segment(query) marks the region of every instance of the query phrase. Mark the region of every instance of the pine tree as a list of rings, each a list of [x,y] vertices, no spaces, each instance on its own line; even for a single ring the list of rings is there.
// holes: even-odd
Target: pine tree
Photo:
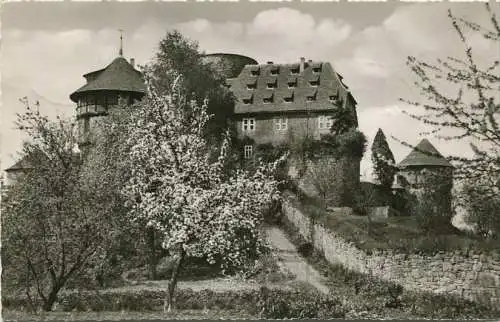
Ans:
[[[374,139],[372,146],[372,161],[374,169],[375,175],[378,180],[383,187],[390,189],[392,186],[395,174],[396,174],[397,170],[395,166],[395,160],[392,152],[388,144],[385,136],[382,130],[379,128]]]

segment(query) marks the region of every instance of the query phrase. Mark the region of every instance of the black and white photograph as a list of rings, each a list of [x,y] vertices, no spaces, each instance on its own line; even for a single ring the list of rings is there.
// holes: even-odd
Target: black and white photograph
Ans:
[[[437,320],[500,319],[500,2],[396,1],[117,1],[12,1],[1,4],[0,82],[1,86],[0,183],[1,247],[1,318],[6,321],[321,319],[358,320]]]

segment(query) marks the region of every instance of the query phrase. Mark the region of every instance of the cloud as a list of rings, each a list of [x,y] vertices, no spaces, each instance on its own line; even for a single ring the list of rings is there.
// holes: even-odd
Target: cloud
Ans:
[[[281,8],[262,11],[257,14],[252,21],[245,23],[232,21],[224,22],[211,22],[205,19],[201,19],[180,23],[172,27],[179,29],[184,34],[194,39],[199,40],[201,48],[213,52],[217,51],[240,52],[250,56],[262,62],[270,60],[282,62],[296,61],[301,56],[307,56],[308,58],[322,60],[334,48],[346,40],[351,34],[352,29],[350,25],[340,20],[326,19],[317,21],[312,15],[303,13],[297,10],[289,8]]]

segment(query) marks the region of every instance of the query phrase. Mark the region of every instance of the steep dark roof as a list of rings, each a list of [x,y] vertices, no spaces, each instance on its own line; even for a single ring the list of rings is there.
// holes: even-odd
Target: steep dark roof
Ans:
[[[79,95],[88,92],[104,90],[111,90],[132,92],[141,93],[145,93],[146,89],[141,73],[133,68],[126,59],[120,56],[114,59],[108,66],[103,69],[88,73],[83,76],[87,79],[87,83],[79,89],[70,95],[70,99],[75,102],[77,102]]]
[[[21,170],[30,169],[31,167],[26,157],[23,157],[12,166],[4,170],[7,172],[12,172]]]
[[[402,168],[414,166],[432,166],[453,167],[450,162],[445,159],[438,151],[427,139],[420,140],[420,142],[407,157],[402,160],[398,165],[398,167]]]
[[[332,109],[336,106],[345,104],[350,93],[330,64],[326,62],[306,62],[303,71],[298,73],[300,64],[280,64],[246,65],[238,76],[227,81],[236,98],[234,114],[241,114],[259,112],[274,112],[297,111],[320,111]],[[338,97],[340,101],[329,101],[333,97]],[[296,84],[290,88],[289,83]]]

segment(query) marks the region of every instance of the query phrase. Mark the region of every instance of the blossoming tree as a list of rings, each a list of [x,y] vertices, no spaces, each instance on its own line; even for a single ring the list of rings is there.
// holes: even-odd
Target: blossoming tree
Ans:
[[[132,218],[160,231],[163,236],[163,246],[176,258],[164,308],[172,309],[178,273],[186,256],[205,257],[212,263],[220,263],[223,269],[241,269],[255,255],[266,246],[259,229],[265,208],[278,196],[277,185],[271,174],[279,161],[272,164],[262,164],[252,173],[241,170],[228,171],[225,166],[230,146],[227,137],[217,152],[217,158],[213,156],[213,148],[204,137],[204,129],[209,119],[206,102],[201,107],[193,101],[188,101],[183,90],[182,77],[178,76],[167,95],[159,95],[152,85],[148,86],[148,95],[133,109],[128,141],[131,147],[129,155],[132,175],[124,190],[130,204]]]

